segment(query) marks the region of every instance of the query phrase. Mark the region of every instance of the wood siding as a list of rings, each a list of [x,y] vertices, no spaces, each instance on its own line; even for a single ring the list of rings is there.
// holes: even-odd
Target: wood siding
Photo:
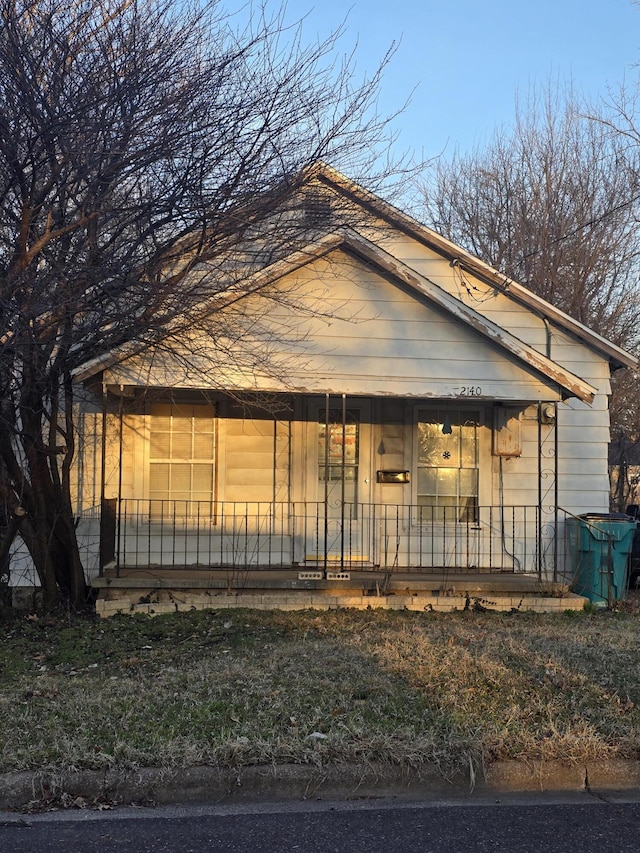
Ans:
[[[253,333],[252,349],[262,340],[267,341],[271,372],[254,366],[251,375],[242,370],[213,373],[202,361],[202,374],[197,377],[197,359],[190,359],[191,376],[180,361],[157,355],[152,359],[141,359],[110,371],[110,381],[167,386],[177,379],[180,385],[202,384],[209,378],[213,387],[241,387],[280,391],[293,387],[311,393],[345,393],[357,395],[387,395],[437,399],[471,396],[489,400],[541,400],[560,399],[560,392],[554,384],[525,366],[515,362],[473,330],[345,254],[337,251],[330,258],[317,261],[287,278],[283,285],[284,292],[295,293],[295,304],[276,303],[266,315],[260,296],[249,299],[243,308],[247,316],[262,318],[242,340],[242,347],[247,347]],[[196,352],[204,348],[204,342],[195,345]],[[241,365],[244,355],[239,351],[237,360]]]
[[[220,412],[217,495],[224,500],[301,500],[308,494],[303,402],[305,395],[332,393],[361,397],[372,401],[371,474],[379,467],[414,470],[414,406],[420,401],[451,401],[481,405],[487,417],[481,475],[483,498],[497,506],[501,503],[537,505],[540,498],[558,497],[558,504],[572,513],[607,509],[609,488],[607,467],[609,368],[606,356],[543,318],[511,296],[506,280],[502,289],[490,286],[412,238],[377,221],[369,234],[387,251],[476,312],[598,389],[591,406],[572,399],[562,403],[562,390],[549,379],[517,360],[464,323],[349,253],[339,250],[283,277],[262,295],[249,298],[229,317],[241,343],[228,358],[229,341],[223,340],[225,359],[214,367],[196,354],[212,342],[195,338],[174,343],[190,353],[188,360],[158,354],[132,359],[106,372],[105,381],[143,386],[297,392],[298,410],[285,420],[233,416]],[[491,454],[489,410],[497,402],[521,407],[522,455],[502,458]],[[371,498],[382,503],[411,502],[413,487],[372,484]],[[554,427],[546,425],[539,429],[537,402],[558,402],[557,461]],[[131,421],[128,442],[144,459],[144,425]],[[123,487],[145,493],[135,481],[136,468],[123,468]],[[384,459],[377,453],[383,442]],[[108,464],[110,484],[114,474]]]

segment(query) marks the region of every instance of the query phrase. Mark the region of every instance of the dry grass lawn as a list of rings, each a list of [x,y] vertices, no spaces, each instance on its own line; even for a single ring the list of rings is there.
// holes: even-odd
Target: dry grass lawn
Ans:
[[[425,764],[437,764],[445,774],[473,763],[483,767],[498,759],[581,761],[608,758],[640,758],[640,616],[633,612],[563,615],[472,613],[441,614],[380,611],[284,612],[225,611],[220,610],[154,617],[121,617],[100,621],[73,619],[46,620],[24,618],[0,621],[0,772],[40,768],[50,770],[218,765],[228,767],[282,763],[383,765],[418,769]]]

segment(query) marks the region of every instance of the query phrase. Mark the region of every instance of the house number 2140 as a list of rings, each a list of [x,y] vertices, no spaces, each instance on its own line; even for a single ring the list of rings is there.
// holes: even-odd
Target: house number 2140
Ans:
[[[460,392],[460,396],[482,396],[482,390],[481,386],[462,386]]]

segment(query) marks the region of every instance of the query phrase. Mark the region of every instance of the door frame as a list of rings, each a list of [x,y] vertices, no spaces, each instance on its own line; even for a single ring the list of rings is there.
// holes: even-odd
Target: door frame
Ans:
[[[318,523],[322,521],[322,529],[314,528],[314,543],[308,535],[305,544],[305,562],[314,561],[327,569],[328,565],[368,561],[370,545],[362,506],[370,504],[372,497],[372,403],[370,398],[350,397],[345,394],[325,394],[324,398],[308,398],[306,406],[306,426],[304,443],[305,499],[308,505],[316,506],[318,513]],[[344,513],[349,502],[345,500],[343,490],[335,508],[339,511],[334,515],[330,514],[329,481],[320,479],[319,470],[325,461],[319,459],[319,425],[326,422],[327,412],[341,411],[343,425],[347,424],[348,412],[358,411],[358,446],[355,512]],[[347,525],[349,538],[348,548],[345,541]],[[353,548],[353,538],[357,536],[357,547]],[[342,478],[342,490],[346,481]],[[321,519],[320,508],[324,508]]]

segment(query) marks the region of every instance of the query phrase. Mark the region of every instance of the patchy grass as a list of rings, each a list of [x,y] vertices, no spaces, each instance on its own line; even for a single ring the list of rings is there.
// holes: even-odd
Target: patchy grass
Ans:
[[[437,763],[444,772],[501,759],[582,761],[594,758],[640,758],[640,617],[636,612],[563,615],[472,613],[447,614],[344,610],[327,612],[203,611],[154,617],[121,617],[103,621],[24,619],[0,622],[0,772],[38,768],[50,770],[181,766],[211,764],[229,767],[277,763],[388,765],[417,768],[426,763]]]

